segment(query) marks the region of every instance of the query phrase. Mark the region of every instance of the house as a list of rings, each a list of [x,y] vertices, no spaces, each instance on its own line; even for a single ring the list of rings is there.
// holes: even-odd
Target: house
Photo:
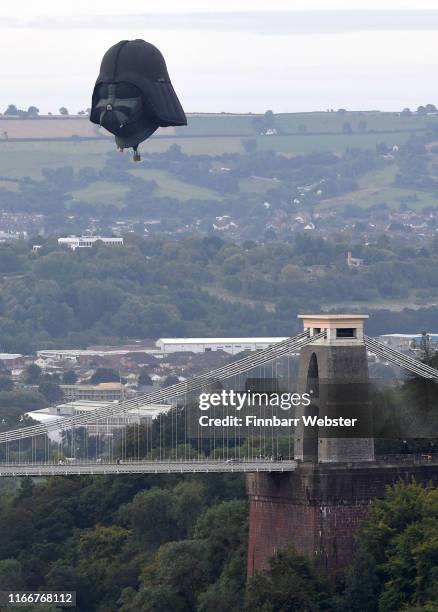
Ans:
[[[362,267],[364,264],[364,260],[360,258],[357,258],[353,257],[351,251],[348,251],[346,259],[347,266],[350,268],[355,268]]]

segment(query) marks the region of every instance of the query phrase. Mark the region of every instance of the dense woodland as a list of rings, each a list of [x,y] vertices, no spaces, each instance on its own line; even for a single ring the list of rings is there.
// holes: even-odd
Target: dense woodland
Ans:
[[[168,336],[263,335],[293,335],[298,329],[297,312],[320,310],[321,303],[340,302],[347,311],[350,300],[368,301],[403,298],[413,289],[429,301],[438,293],[438,243],[436,239],[416,249],[383,236],[374,244],[356,249],[368,265],[356,270],[348,269],[345,260],[347,243],[298,235],[289,242],[246,243],[238,244],[224,241],[218,237],[194,237],[178,240],[159,237],[145,239],[131,235],[123,248],[99,246],[74,252],[60,249],[55,240],[47,240],[38,253],[32,252],[31,241],[0,245],[0,335],[2,351],[29,353],[38,349],[57,346],[81,348],[91,343],[110,342],[118,343],[130,338],[155,338]],[[383,309],[375,309],[369,322],[368,333],[435,331],[438,307],[390,312]]]
[[[437,591],[436,558],[438,495],[436,488],[423,488],[414,484],[395,486],[385,501],[376,502],[358,537],[354,561],[346,574],[334,585],[329,585],[309,562],[291,550],[282,551],[271,560],[270,568],[245,583],[247,526],[247,506],[244,496],[243,477],[234,475],[198,475],[194,476],[94,477],[59,477],[43,481],[22,480],[16,490],[3,482],[0,506],[0,589],[77,590],[78,610],[105,612],[240,612],[244,610],[251,612],[394,612],[402,610],[436,612]],[[45,607],[46,612],[56,608]]]

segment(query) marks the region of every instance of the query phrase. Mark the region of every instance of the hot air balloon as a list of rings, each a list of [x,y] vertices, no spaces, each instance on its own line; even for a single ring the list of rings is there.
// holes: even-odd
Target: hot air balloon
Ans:
[[[134,161],[139,161],[138,145],[152,135],[160,127],[188,125],[186,116],[171,83],[163,55],[157,47],[141,39],[131,40],[123,40],[109,48],[103,57],[98,78],[93,91],[90,118],[92,122],[104,127],[115,136],[116,144],[120,150],[131,147],[134,151]]]

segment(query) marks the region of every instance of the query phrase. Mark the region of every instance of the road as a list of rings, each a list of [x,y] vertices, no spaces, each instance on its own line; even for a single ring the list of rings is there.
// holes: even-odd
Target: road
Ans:
[[[208,462],[186,461],[137,461],[130,461],[119,463],[74,462],[65,464],[52,463],[18,464],[0,464],[0,477],[37,476],[49,476],[77,474],[81,475],[92,474],[136,474],[191,473],[267,472],[293,471],[296,467],[296,462],[292,460],[276,461],[256,460],[258,461],[212,461]]]

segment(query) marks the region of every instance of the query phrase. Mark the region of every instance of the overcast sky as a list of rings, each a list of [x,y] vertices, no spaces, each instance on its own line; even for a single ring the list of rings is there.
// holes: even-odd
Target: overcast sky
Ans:
[[[419,104],[438,103],[438,0],[315,0],[163,0],[154,3],[143,0],[74,0],[22,0],[15,9],[12,2],[0,4],[0,78],[0,112],[12,103],[24,108],[34,103],[42,112],[55,111],[64,104],[72,113],[89,106],[93,83],[97,76],[101,57],[108,47],[122,39],[142,38],[158,46],[165,56],[173,83],[186,111],[260,112],[269,109],[279,112],[322,110],[331,108],[400,110],[407,105],[415,109]]]

